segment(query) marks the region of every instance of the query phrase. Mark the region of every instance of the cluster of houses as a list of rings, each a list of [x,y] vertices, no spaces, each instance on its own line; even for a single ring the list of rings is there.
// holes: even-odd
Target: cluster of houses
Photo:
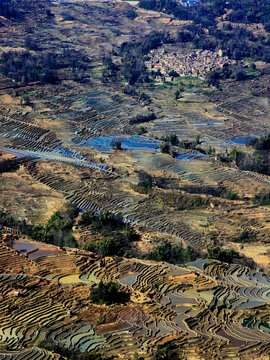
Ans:
[[[163,49],[150,50],[149,56],[149,60],[145,62],[148,71],[152,71],[156,72],[156,80],[161,82],[164,81],[172,81],[172,76],[170,75],[172,71],[183,77],[190,76],[204,78],[207,72],[222,68],[226,64],[231,64],[236,62],[234,60],[230,60],[227,56],[223,56],[222,50],[215,52],[205,50],[201,50],[184,55],[180,52],[167,52]]]

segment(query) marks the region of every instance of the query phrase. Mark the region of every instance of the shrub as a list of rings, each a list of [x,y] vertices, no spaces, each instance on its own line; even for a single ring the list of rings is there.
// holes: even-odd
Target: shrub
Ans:
[[[137,129],[137,135],[142,135],[146,133],[147,131],[147,129],[145,127],[141,126]]]
[[[180,76],[179,73],[174,70],[172,70],[171,72],[170,70],[169,76],[174,77],[175,78]]]

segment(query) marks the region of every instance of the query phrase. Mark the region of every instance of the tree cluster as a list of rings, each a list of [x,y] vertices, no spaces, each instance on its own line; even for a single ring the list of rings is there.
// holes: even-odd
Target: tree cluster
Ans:
[[[23,14],[19,8],[19,1],[13,0],[2,0],[0,3],[0,16],[2,16],[6,18],[11,19],[19,20],[23,19]]]
[[[72,234],[72,228],[75,224],[75,220],[78,214],[76,209],[74,207],[70,207],[67,211],[58,211],[54,213],[44,226],[40,225],[32,227],[32,232],[30,235],[33,239],[62,247],[77,247],[77,244]]]
[[[122,73],[125,78],[129,83],[131,85],[136,83],[136,82],[140,83],[149,82],[149,78],[146,72],[146,68],[144,62],[145,61],[144,56],[149,53],[150,50],[157,48],[166,42],[170,41],[168,37],[162,33],[154,32],[143,38],[139,41],[131,43],[126,42],[122,43],[118,54],[122,57]]]
[[[139,114],[137,115],[129,121],[131,125],[134,125],[143,123],[151,121],[156,119],[156,117],[155,113],[151,112],[147,114]]]
[[[189,246],[185,248],[179,245],[173,245],[167,241],[163,241],[155,250],[155,251],[151,253],[147,256],[150,260],[161,261],[165,261],[174,264],[184,264],[195,260],[199,257],[199,253],[196,250]]]
[[[270,134],[268,134],[268,135],[256,138],[251,140],[249,144],[249,145],[253,147],[257,150],[270,150]]]
[[[194,194],[202,194],[211,195],[215,197],[225,198],[226,199],[230,200],[234,200],[238,199],[237,192],[229,190],[223,186],[212,186],[202,185],[204,186],[185,185],[180,188],[186,192]]]
[[[176,192],[159,192],[157,196],[156,194],[157,202],[164,205],[169,206],[181,211],[184,210],[190,209],[201,208],[205,207],[210,204],[208,203],[210,202],[208,198],[200,196],[188,195],[181,194]]]
[[[21,221],[17,221],[10,215],[0,210],[0,225],[1,225],[13,228],[30,237],[35,240],[43,242],[48,243],[61,247],[77,247],[77,244],[75,240],[72,235],[72,228],[75,222],[75,218],[77,217],[77,211],[72,205],[68,210],[64,211],[58,211],[54,213],[44,226],[42,225],[33,225],[27,224],[25,220]]]
[[[113,255],[124,256],[122,255],[128,256],[133,253],[131,247],[131,246],[134,241],[138,241],[140,237],[135,231],[132,227],[124,223],[121,218],[113,216],[113,215],[105,212],[98,215],[96,215],[92,212],[84,212],[81,219],[79,225],[83,226],[87,226],[91,225],[91,230],[93,234],[96,234],[104,238],[96,243],[91,242],[85,245],[85,250],[92,251],[102,256],[115,256]]]
[[[246,243],[255,241],[256,237],[256,235],[251,231],[244,230],[239,234],[241,235],[232,238],[232,241],[240,243]]]
[[[77,52],[65,50],[63,53],[58,54],[50,52],[39,52],[35,55],[27,51],[11,51],[3,53],[0,60],[0,71],[3,75],[8,77],[21,84],[38,81],[42,83],[51,83],[57,81],[56,70],[71,67],[73,71],[81,70],[85,70],[85,66],[84,61],[81,56]],[[26,39],[27,43],[29,47],[29,40]]]
[[[212,247],[207,249],[208,251],[208,258],[217,260],[231,264],[232,263],[243,265],[249,267],[253,269],[255,268],[255,264],[253,260],[240,255],[239,253],[234,250],[230,249],[222,249],[219,247]]]
[[[49,82],[53,82],[56,80],[52,70],[58,67],[57,61],[57,57],[55,53],[48,53],[48,52],[37,55],[33,55],[29,52],[20,52],[10,51],[3,54],[1,58],[0,71],[3,75],[8,77],[14,80],[19,83],[24,84],[29,82],[38,81],[44,83]]]
[[[119,284],[111,281],[106,283],[102,281],[100,281],[98,285],[99,286],[97,286],[91,290],[90,298],[94,303],[99,304],[104,304],[109,305],[117,303],[124,303],[128,302],[130,298],[130,294],[126,292],[122,291],[119,290],[120,286]]]
[[[13,172],[19,169],[19,161],[16,159],[10,159],[8,160],[4,160],[0,161],[0,174],[6,172]]]
[[[137,173],[138,175],[139,181],[136,187],[135,186],[136,191],[141,192],[139,193],[144,193],[146,194],[150,192],[153,186],[153,177],[149,174],[143,170],[138,170]]]
[[[248,75],[246,69],[242,67],[240,66],[242,65],[233,65],[225,64],[222,69],[215,70],[207,73],[206,78],[206,82],[207,82],[209,86],[213,86],[218,87],[221,80],[229,79],[233,79],[237,81],[242,81],[248,78],[250,78],[253,76]]]
[[[60,355],[59,360],[67,360],[65,359],[72,360],[113,360],[116,358],[113,356],[108,356],[110,357],[105,356],[99,352],[94,350],[92,351],[87,351],[81,352],[77,350],[70,350],[61,346],[55,342],[51,340],[44,340],[46,339],[38,341],[38,347],[40,347],[53,352],[58,355]]]
[[[172,341],[170,341],[158,346],[156,350],[152,350],[151,359],[152,360],[179,360],[181,359],[179,351],[181,346],[181,345],[176,343]]]
[[[252,142],[253,146],[255,147],[255,151],[251,153],[245,152],[241,150],[234,148],[231,152],[230,156],[235,162],[238,167],[242,170],[252,171],[268,175],[270,175],[270,150],[266,148],[269,146],[268,141],[268,137],[263,137],[259,139]]]

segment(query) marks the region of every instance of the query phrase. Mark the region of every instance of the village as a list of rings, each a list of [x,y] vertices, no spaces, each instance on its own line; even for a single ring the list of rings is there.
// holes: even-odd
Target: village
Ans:
[[[230,60],[227,56],[223,56],[222,50],[215,52],[207,50],[201,50],[184,55],[180,52],[166,52],[165,49],[156,49],[149,52],[149,59],[145,63],[147,70],[156,72],[156,81],[160,82],[165,81],[172,81],[176,74],[175,73],[182,77],[186,77],[188,76],[204,78],[207,72],[222,68],[226,64],[232,64],[236,62],[234,60]]]

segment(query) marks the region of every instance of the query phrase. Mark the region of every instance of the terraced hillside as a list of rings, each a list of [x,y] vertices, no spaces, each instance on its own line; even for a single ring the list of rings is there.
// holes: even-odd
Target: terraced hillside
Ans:
[[[68,349],[81,351],[99,349],[108,354],[116,354],[125,359],[132,359],[135,351],[147,359],[152,348],[171,339],[177,342],[186,357],[191,349],[205,356],[230,358],[230,353],[242,359],[267,354],[269,350],[268,308],[270,287],[270,281],[266,275],[238,265],[230,265],[215,261],[202,260],[183,267],[134,259],[114,258],[94,259],[90,253],[75,250],[70,253],[60,252],[56,255],[42,256],[29,263],[25,254],[16,256],[26,258],[19,273],[15,264],[6,265],[3,250],[0,255],[1,273],[0,280],[1,284],[0,315],[2,319],[0,328],[1,342],[7,345],[9,349],[20,351],[19,353],[0,353],[3,359],[15,359],[17,356],[27,358],[34,355],[36,359],[58,358],[39,348],[22,349],[30,344],[52,344]],[[117,282],[122,290],[128,291],[131,295],[131,300],[125,305],[108,306],[91,304],[89,296],[91,290],[100,280]],[[2,243],[0,248],[4,250],[7,246]]]
[[[192,41],[180,41],[188,25],[212,36],[204,24],[196,26],[189,20],[178,20],[169,15],[141,9],[133,2],[14,0],[18,16],[0,16],[0,341],[0,360],[52,360],[111,357],[125,360],[179,358],[187,360],[229,359],[234,360],[267,360],[270,355],[270,236],[270,176],[250,171],[241,171],[236,159],[243,150],[248,154],[254,153],[259,162],[261,154],[247,144],[248,139],[270,133],[269,87],[269,65],[260,62],[248,67],[243,61],[241,70],[252,73],[244,80],[224,79],[219,89],[198,76],[172,78],[162,83],[143,66],[150,50],[191,53],[195,50]],[[116,301],[94,300],[94,294],[108,286],[116,292]],[[235,264],[210,259],[228,260],[230,254]]]

